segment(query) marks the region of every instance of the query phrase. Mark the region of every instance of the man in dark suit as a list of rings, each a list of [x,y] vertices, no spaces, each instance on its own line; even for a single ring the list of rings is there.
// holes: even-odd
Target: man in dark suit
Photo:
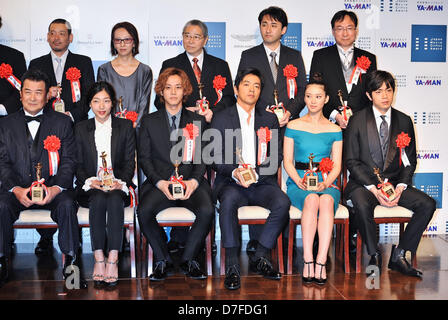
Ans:
[[[182,258],[181,268],[191,279],[206,279],[206,274],[202,271],[196,258],[209,231],[214,214],[214,207],[212,203],[210,186],[203,178],[205,171],[205,166],[201,158],[202,151],[201,142],[202,132],[205,126],[205,121],[203,117],[183,108],[182,103],[191,92],[191,85],[185,72],[175,68],[168,68],[160,74],[155,87],[156,93],[160,95],[165,103],[165,107],[153,113],[144,116],[140,127],[138,143],[138,164],[147,178],[140,188],[140,202],[137,210],[140,225],[154,252],[155,268],[149,278],[153,281],[160,281],[165,279],[174,266],[169,253],[164,230],[159,225],[156,219],[157,214],[164,209],[172,207],[185,207],[196,215],[195,221],[188,233]],[[184,196],[176,199],[169,189],[174,187],[175,183],[181,184],[184,191]],[[177,171],[174,166],[175,162],[179,164]],[[181,148],[181,157],[179,157],[179,145]],[[177,173],[181,176],[176,177]]]
[[[76,167],[76,148],[72,123],[69,118],[46,107],[49,84],[47,76],[39,70],[30,70],[22,77],[21,98],[23,109],[7,117],[0,120],[0,181],[2,182],[0,192],[0,281],[7,279],[7,258],[10,252],[10,244],[14,221],[18,219],[20,212],[27,209],[46,209],[51,210],[51,218],[58,224],[59,232],[58,244],[61,250],[66,256],[63,272],[64,278],[71,274],[66,267],[73,265],[78,265],[79,260],[77,254],[79,246],[77,210],[77,206],[73,189],[73,180]],[[42,183],[46,186],[43,200],[32,200],[28,195],[31,187],[39,178],[36,169],[40,163]],[[86,283],[82,280],[81,284],[85,289]]]
[[[329,101],[323,108],[324,116],[337,123],[345,130],[348,122],[340,112],[341,103],[337,92],[342,89],[342,98],[352,110],[353,114],[365,107],[371,105],[365,94],[365,75],[360,76],[356,82],[351,78],[359,58],[364,56],[370,61],[370,65],[365,72],[370,72],[376,69],[376,55],[356,47],[354,45],[358,32],[358,20],[356,14],[350,11],[343,10],[336,13],[333,17],[331,21],[332,32],[336,42],[335,45],[314,51],[310,71],[310,75],[317,73],[321,73],[328,89]]]
[[[48,54],[32,60],[29,65],[29,69],[37,68],[46,73],[50,81],[49,100],[49,104],[53,105],[57,97],[58,90],[65,105],[65,114],[69,116],[75,123],[87,119],[88,107],[83,100],[89,88],[94,82],[94,73],[91,59],[86,56],[71,53],[68,49],[69,45],[73,40],[72,28],[69,22],[64,19],[56,19],[50,23],[48,30],[47,39],[52,51]],[[51,252],[53,248],[52,237],[55,231],[51,229],[43,229],[37,231],[41,234],[41,238],[35,250],[36,255]],[[78,84],[74,79],[77,79],[76,73],[80,76]],[[59,83],[61,89],[57,88]]]
[[[238,289],[240,285],[240,269],[238,255],[240,244],[238,218],[238,208],[245,206],[261,206],[271,211],[261,231],[258,239],[259,243],[255,253],[250,256],[250,269],[270,279],[279,280],[282,276],[272,265],[269,258],[270,251],[276,244],[276,239],[287,223],[289,216],[290,200],[277,184],[277,172],[282,160],[282,138],[279,132],[279,126],[277,118],[274,114],[266,111],[263,107],[255,108],[263,87],[262,73],[256,69],[246,69],[239,72],[236,77],[235,84],[235,91],[237,95],[237,104],[216,115],[212,123],[212,128],[218,130],[219,136],[223,140],[221,144],[214,140],[210,143],[215,146],[213,156],[216,173],[213,194],[220,201],[219,212],[221,235],[223,246],[226,250],[226,276],[224,284],[227,289]],[[243,176],[247,167],[255,171],[255,181],[251,184],[247,183]],[[234,132],[229,136],[229,130]]]
[[[401,206],[413,211],[413,216],[401,238],[398,246],[393,245],[388,267],[406,275],[421,277],[422,272],[413,268],[405,258],[406,250],[415,253],[422,235],[431,219],[436,208],[435,200],[412,186],[412,178],[417,164],[415,136],[411,118],[403,113],[391,107],[394,95],[395,83],[392,75],[384,71],[374,71],[367,76],[366,81],[367,97],[372,101],[373,105],[355,113],[347,128],[344,145],[347,167],[350,172],[350,179],[344,191],[349,205],[351,200],[354,208],[356,224],[366,244],[367,252],[371,257],[369,265],[377,266],[381,271],[382,257],[377,245],[376,232],[376,225],[373,218],[374,209],[378,205],[389,207]],[[387,178],[389,183],[393,185],[396,195],[395,199],[389,199],[386,192],[380,187],[375,187],[382,183],[379,178],[383,180]],[[374,168],[379,170],[379,176],[375,173]]]
[[[12,69],[12,74],[17,79],[0,78],[0,117],[16,112],[20,107],[20,80],[26,70],[26,65],[23,53],[15,49],[0,44],[0,65],[4,64],[9,65]],[[0,29],[2,25],[2,21],[0,16]],[[7,66],[4,65],[2,68]]]

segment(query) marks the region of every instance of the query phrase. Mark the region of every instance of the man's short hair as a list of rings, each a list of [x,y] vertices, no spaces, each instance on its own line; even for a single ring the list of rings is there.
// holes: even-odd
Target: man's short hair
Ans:
[[[239,85],[246,75],[252,74],[253,75],[257,76],[260,80],[261,87],[260,89],[262,90],[264,86],[264,81],[263,77],[261,73],[258,69],[254,68],[249,68],[241,70],[237,73],[237,74],[235,78],[235,86],[238,90],[239,89]]]
[[[69,36],[72,32],[72,28],[70,23],[66,20],[61,18],[57,18],[50,23],[48,29],[48,33],[50,30],[50,28],[52,24],[65,24],[65,25],[68,30],[68,34]]]
[[[201,29],[202,33],[202,34],[206,39],[208,36],[208,29],[206,25],[206,24],[199,20],[194,19],[187,22],[184,27],[182,33],[184,33],[187,27],[190,26],[197,26]]]
[[[126,30],[131,36],[133,38],[134,46],[132,50],[132,55],[134,56],[138,54],[139,52],[139,39],[138,32],[135,26],[129,22],[122,22],[115,24],[116,25],[112,28],[111,35],[110,45],[112,57],[118,54],[118,51],[115,49],[113,39],[114,41],[114,33],[117,29],[122,28]]]
[[[344,20],[345,16],[349,16],[349,17],[353,22],[355,26],[355,29],[358,25],[358,20],[357,16],[354,12],[345,10],[341,10],[341,11],[336,12],[331,20],[331,28],[334,29],[335,23],[336,22],[338,22]]]
[[[260,13],[258,17],[259,24],[261,25],[261,24],[263,17],[267,15],[271,17],[273,20],[278,21],[282,24],[282,28],[288,26],[288,20],[286,12],[281,8],[276,6],[272,6],[268,8],[267,8],[260,12]]]
[[[186,101],[188,96],[192,93],[193,89],[189,79],[187,75],[183,70],[176,68],[171,67],[164,70],[159,76],[156,83],[155,87],[155,91],[160,97],[161,102],[164,103],[165,101],[162,94],[167,82],[168,78],[172,76],[176,75],[180,77],[182,82],[182,86],[184,90],[184,94],[183,101],[184,103]]]
[[[395,93],[395,81],[393,76],[389,72],[380,70],[376,70],[367,74],[366,79],[366,91],[371,95],[373,91],[374,91],[378,90],[385,82],[387,88],[391,88]]]
[[[45,93],[48,93],[50,86],[50,82],[48,76],[44,72],[39,69],[35,68],[30,69],[24,73],[21,79],[21,83],[24,84],[25,80],[29,80],[31,81],[38,82],[43,81],[45,84]]]
[[[97,93],[102,91],[104,90],[109,96],[112,102],[112,112],[117,102],[116,95],[114,88],[111,84],[105,81],[99,81],[94,83],[93,83],[88,90],[86,97],[86,105],[90,108],[90,104],[93,98]]]

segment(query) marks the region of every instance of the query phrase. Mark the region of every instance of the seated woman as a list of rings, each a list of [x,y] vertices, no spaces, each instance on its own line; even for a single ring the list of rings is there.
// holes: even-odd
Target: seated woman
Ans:
[[[319,74],[315,74],[306,86],[305,95],[305,102],[308,108],[308,112],[305,116],[289,122],[284,136],[284,167],[289,176],[287,183],[287,193],[293,205],[302,211],[301,225],[302,229],[304,267],[302,279],[304,283],[316,282],[318,284],[324,284],[327,278],[325,265],[333,228],[334,217],[340,198],[340,190],[333,184],[340,172],[342,155],[342,133],[340,127],[332,123],[323,116],[322,108],[329,99],[326,91],[326,87]],[[314,267],[313,245],[316,229],[319,237],[319,246]],[[318,180],[313,190],[306,190],[313,187],[307,185],[307,177],[317,174]],[[310,161],[314,162],[311,167],[318,169],[310,172]]]
[[[124,215],[124,208],[130,204],[134,186],[132,179],[134,175],[136,142],[135,133],[131,121],[114,117],[110,114],[117,101],[114,89],[111,84],[104,82],[96,82],[91,87],[87,95],[86,100],[96,117],[79,123],[75,126],[75,135],[77,147],[77,167],[76,182],[78,195],[77,199],[80,205],[89,208],[90,233],[95,262],[93,274],[93,278],[95,285],[115,286],[118,281],[118,254],[122,246]],[[107,256],[107,263],[105,259],[105,252]]]
[[[139,115],[134,123],[134,127],[139,126],[142,115],[149,113],[149,107],[153,77],[151,67],[138,61],[135,57],[139,52],[139,38],[137,30],[134,25],[128,22],[119,22],[112,28],[110,45],[112,56],[117,56],[115,59],[102,65],[98,68],[97,77],[98,81],[106,81],[112,84],[116,92],[117,97],[122,97],[122,107],[128,111],[136,112]],[[116,105],[112,112],[120,112],[119,105]]]

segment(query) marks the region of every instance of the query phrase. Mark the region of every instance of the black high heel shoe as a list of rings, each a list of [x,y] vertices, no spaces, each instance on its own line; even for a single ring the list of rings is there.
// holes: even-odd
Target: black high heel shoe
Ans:
[[[314,263],[314,261],[310,261],[312,262],[304,262],[304,265],[307,265],[308,271],[308,277],[306,277],[302,276],[302,280],[304,284],[309,284],[313,282],[314,277],[311,277],[309,276],[310,272],[310,264],[313,265]]]
[[[323,268],[326,268],[326,264],[324,264],[318,263],[316,260],[316,264],[320,266],[321,266],[320,274],[319,278],[315,277],[314,278],[314,282],[318,284],[319,285],[323,285],[327,282],[327,278],[322,278],[322,272]]]

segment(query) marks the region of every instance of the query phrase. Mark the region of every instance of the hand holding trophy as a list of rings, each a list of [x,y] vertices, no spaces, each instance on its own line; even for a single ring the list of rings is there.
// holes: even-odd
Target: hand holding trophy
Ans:
[[[379,180],[378,189],[380,189],[382,194],[390,201],[394,200],[396,197],[396,193],[394,188],[392,184],[388,182],[388,181],[387,177],[383,182],[383,180],[380,175],[380,171],[379,168],[373,168],[374,172],[378,179]]]
[[[244,168],[239,171],[239,172],[244,183],[248,186],[251,184],[256,182],[256,177],[254,169],[248,164],[245,163],[242,157],[242,151],[240,148],[236,148],[236,154],[238,158],[238,163]]]
[[[348,106],[347,105],[347,101],[344,101],[343,98],[343,94],[342,90],[338,90],[338,94],[340,101],[341,105],[339,108],[340,111],[345,121],[348,121],[349,119],[353,114],[353,113],[350,107]]]
[[[171,183],[170,186],[170,190],[173,197],[176,200],[184,198],[185,185],[182,180],[183,180],[183,176],[179,176],[178,168],[180,164],[176,161],[174,165],[175,169],[175,175],[170,178]]]
[[[58,112],[65,113],[65,104],[61,97],[61,85],[59,82],[57,85],[57,94],[56,99],[53,103],[53,109]]]
[[[318,177],[315,173],[315,169],[313,167],[313,159],[316,157],[311,152],[309,158],[308,156],[309,162],[309,168],[305,173],[304,181],[306,177],[306,183],[307,189],[305,190],[310,191],[317,190],[318,186]]]
[[[209,110],[209,102],[204,95],[204,98],[202,90],[204,87],[205,86],[201,83],[199,83],[198,86],[200,99],[196,101],[196,107],[199,107],[200,112],[205,112],[208,108]]]
[[[32,185],[30,189],[31,196],[31,200],[34,202],[38,202],[43,200],[44,198],[44,189],[42,181],[41,182],[42,176],[41,172],[42,168],[42,164],[41,163],[37,163],[35,167],[36,171],[36,180]]]
[[[275,105],[271,106],[270,109],[277,117],[279,121],[280,122],[283,118],[286,111],[284,107],[282,102],[279,103],[278,100],[278,90],[276,89],[275,88],[273,93],[274,97]]]

